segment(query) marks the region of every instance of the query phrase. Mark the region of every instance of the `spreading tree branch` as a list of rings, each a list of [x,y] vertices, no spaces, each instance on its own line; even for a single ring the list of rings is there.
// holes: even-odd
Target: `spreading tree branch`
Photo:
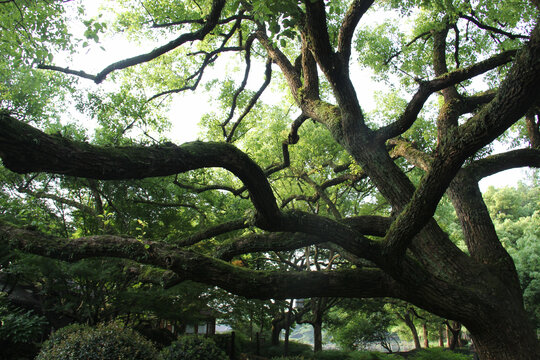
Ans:
[[[75,75],[90,79],[99,84],[112,72],[150,61],[190,41],[201,40],[217,26],[222,10],[226,2],[225,0],[214,0],[211,11],[206,20],[202,28],[192,33],[186,33],[181,35],[177,38],[164,45],[157,48],[147,53],[113,63],[105,68],[96,75],[90,75],[82,71],[76,71],[68,69],[64,69],[54,66],[50,66],[42,64],[38,65],[38,69],[53,70]]]
[[[515,50],[509,50],[496,55],[490,58],[462,69],[457,69],[435,78],[433,80],[422,82],[419,88],[407,105],[400,117],[395,122],[381,128],[377,132],[378,141],[383,142],[391,138],[398,136],[408,130],[416,120],[425,103],[429,96],[438,91],[466,80],[475,77],[502,65],[509,63],[518,52]]]
[[[5,113],[0,113],[0,155],[6,167],[13,171],[21,173],[38,172],[45,172],[98,179],[136,179],[170,175],[206,167],[221,167],[230,171],[240,178],[248,189],[253,203],[261,216],[272,224],[281,217],[275,198],[264,173],[248,156],[230,144],[193,142],[179,146],[127,147],[101,147],[48,135],[17,120]],[[22,153],[19,149],[26,149]]]

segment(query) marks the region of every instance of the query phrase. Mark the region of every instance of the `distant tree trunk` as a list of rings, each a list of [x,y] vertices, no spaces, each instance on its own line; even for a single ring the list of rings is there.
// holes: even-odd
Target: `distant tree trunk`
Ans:
[[[447,322],[447,328],[450,332],[451,334],[451,338],[449,342],[449,349],[454,350],[458,344],[459,339],[461,331],[461,323],[454,321],[452,325],[451,324]]]
[[[314,352],[317,352],[322,351],[322,319],[321,321],[317,321],[312,324],[314,332]]]
[[[401,314],[397,312],[397,315],[406,325],[410,330],[412,335],[415,346],[415,349],[420,349],[421,347],[419,338],[418,333],[416,327],[414,323],[413,316],[411,309],[407,309],[405,313]]]
[[[443,330],[443,329],[442,325],[439,325],[439,344],[438,342],[439,347],[444,347]]]
[[[207,324],[206,335],[215,335],[216,325],[216,320],[217,319],[213,318],[207,322]]]
[[[423,325],[423,329],[424,345],[425,348],[429,348],[429,344],[428,333],[427,325],[424,321]]]
[[[284,341],[284,356],[288,356],[289,354],[289,340],[291,321],[291,315],[292,311],[293,299],[291,299],[289,304],[288,309],[286,316],[285,338]]]

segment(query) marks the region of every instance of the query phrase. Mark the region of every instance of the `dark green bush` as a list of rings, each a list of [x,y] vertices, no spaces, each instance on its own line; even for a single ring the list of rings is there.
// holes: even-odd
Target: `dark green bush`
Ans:
[[[217,360],[228,360],[228,356],[210,339],[202,337],[186,335],[178,338],[178,340],[174,341],[170,346],[163,349],[160,355],[162,360],[210,360],[208,359]]]
[[[12,343],[30,343],[35,341],[39,341],[46,323],[46,319],[41,316],[33,314],[33,312],[18,308],[11,305],[7,298],[7,294],[0,292],[0,320],[1,324],[0,329],[0,339],[3,341],[8,341]]]
[[[82,325],[74,325],[61,329],[51,336],[49,340],[45,342],[36,360],[148,360],[158,360],[158,354],[152,343],[134,331],[124,327],[116,323],[104,324],[93,327]]]
[[[37,344],[41,339],[44,333],[45,326],[47,322],[44,317],[37,315],[30,311],[13,306],[9,302],[5,293],[0,292],[0,359],[11,359],[20,356],[35,357],[38,350]]]
[[[135,330],[140,334],[150,341],[156,346],[158,350],[160,350],[165,347],[170,345],[172,342],[176,340],[176,336],[172,334],[169,330],[165,329],[145,327],[136,327]]]
[[[409,360],[470,360],[473,358],[472,355],[461,354],[459,353],[453,352],[447,349],[441,348],[433,348],[429,349],[423,349],[415,354],[411,357],[409,357]]]

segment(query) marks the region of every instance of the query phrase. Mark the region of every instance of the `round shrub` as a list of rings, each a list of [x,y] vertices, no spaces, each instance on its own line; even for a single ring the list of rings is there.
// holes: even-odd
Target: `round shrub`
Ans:
[[[164,348],[161,353],[161,360],[206,360],[210,359],[215,360],[227,360],[228,356],[210,339],[202,337],[192,336],[181,336],[168,347]]]
[[[152,360],[158,360],[158,354],[152,343],[131,329],[125,328],[119,324],[115,323],[103,324],[93,327],[82,325],[74,325],[58,330],[49,340],[45,342],[36,360]]]

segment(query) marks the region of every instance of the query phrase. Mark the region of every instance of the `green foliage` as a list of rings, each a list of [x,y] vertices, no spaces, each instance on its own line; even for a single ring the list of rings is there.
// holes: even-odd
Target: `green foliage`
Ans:
[[[377,352],[351,352],[348,357],[352,360],[398,360],[402,359],[402,357],[398,355],[394,354],[389,354]]]
[[[289,356],[298,357],[303,357],[309,359],[313,353],[311,345],[305,344],[300,343],[295,341],[289,341],[288,348],[288,352]],[[284,352],[284,342],[280,340],[280,344],[276,346],[271,345],[270,342],[263,344],[260,349],[260,352],[262,356],[270,358],[283,356]]]
[[[7,344],[24,343],[31,343],[39,340],[43,333],[44,327],[47,323],[45,318],[39,315],[34,314],[32,311],[27,311],[10,305],[5,293],[0,292],[0,341],[5,342],[3,346],[10,346]]]
[[[442,348],[431,348],[429,349],[423,349],[417,352],[411,357],[407,359],[414,360],[472,360],[472,355],[461,354]]]
[[[530,186],[521,182],[517,187],[506,187],[498,189],[491,187],[484,193],[484,198],[489,210],[497,232],[501,241],[514,260],[523,291],[526,310],[531,314],[531,318],[537,329],[540,329],[540,203],[540,188],[534,185]]]
[[[494,188],[492,185],[483,193],[484,199],[492,217],[497,221],[503,221],[507,219],[513,221],[523,217],[531,216],[534,212],[540,209],[540,188],[533,186],[528,186],[524,183],[520,183],[515,187]]]
[[[117,323],[112,323],[108,324],[101,324],[95,327],[83,325],[77,325],[71,326],[58,330],[44,345],[36,360],[51,360],[55,359],[60,360],[100,360],[121,359],[146,360],[158,359],[158,354],[152,343],[147,340],[133,330],[124,327]]]
[[[202,337],[185,335],[179,338],[170,345],[162,350],[160,359],[165,360],[204,360],[208,359],[225,360],[229,358],[227,356],[211,339]]]

